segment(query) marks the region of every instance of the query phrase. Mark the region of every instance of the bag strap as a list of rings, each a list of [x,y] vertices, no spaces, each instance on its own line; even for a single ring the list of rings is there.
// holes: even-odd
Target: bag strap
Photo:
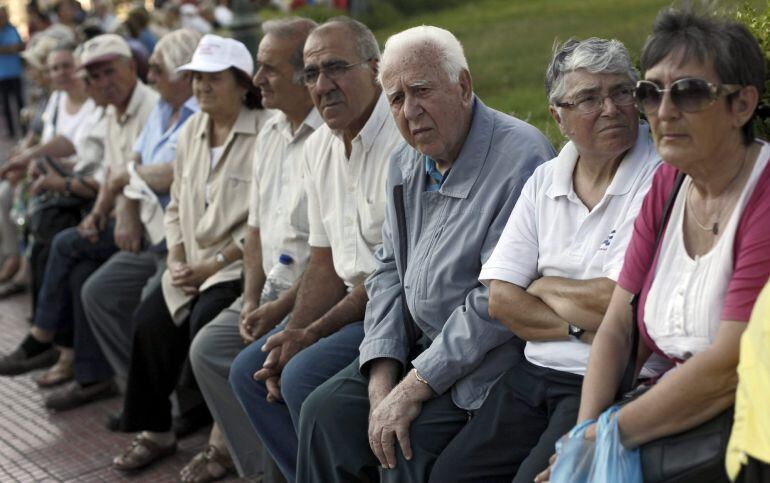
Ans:
[[[393,187],[393,197],[398,231],[399,253],[399,259],[401,264],[402,272],[405,277],[407,265],[408,246],[406,222],[403,189],[403,185],[397,185]],[[406,294],[402,278],[401,284],[402,312],[402,316],[408,343],[408,352],[410,355],[415,348],[417,343],[417,330],[411,313],[408,307]]]
[[[632,344],[627,363],[616,398],[617,401],[625,394],[633,389],[636,381],[636,361],[638,354],[638,347],[640,336],[640,332],[638,324],[638,312],[639,300],[641,293],[641,288],[633,297],[631,301],[632,319]],[[649,270],[647,274],[654,269],[654,260],[672,209],[677,196],[685,177],[685,173],[681,172],[677,172],[672,188],[664,205],[660,222],[653,247]]]

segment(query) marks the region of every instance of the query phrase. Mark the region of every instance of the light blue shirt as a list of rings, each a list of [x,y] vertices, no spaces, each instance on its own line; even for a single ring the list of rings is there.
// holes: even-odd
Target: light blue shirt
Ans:
[[[22,77],[22,68],[21,57],[17,52],[13,54],[0,54],[0,80],[18,78]],[[22,40],[17,31],[9,22],[2,28],[0,28],[0,46],[8,46],[21,44]]]
[[[481,406],[492,386],[503,373],[521,358],[520,344],[505,326],[488,316],[488,289],[478,281],[479,271],[495,247],[524,184],[536,167],[555,155],[547,139],[533,126],[487,107],[476,97],[471,126],[460,153],[437,191],[426,191],[427,173],[423,154],[406,144],[397,148],[391,156],[387,186],[388,196],[396,185],[403,185],[407,248],[407,268],[401,267],[401,251],[393,197],[388,197],[382,247],[377,253],[377,270],[365,281],[369,299],[364,322],[365,336],[360,346],[359,362],[364,372],[366,363],[378,358],[391,358],[407,365],[408,348],[401,308],[403,303],[400,287],[403,283],[407,306],[414,318],[419,336],[425,335],[432,343],[411,363],[439,395],[451,389],[453,402],[460,408],[473,411]]]
[[[194,97],[190,97],[183,105],[177,120],[175,124],[166,128],[173,113],[173,108],[169,103],[160,99],[151,112],[146,123],[133,147],[133,151],[139,154],[143,165],[155,165],[168,163],[173,161],[176,155],[176,148],[180,129],[191,115],[199,111],[199,107]],[[158,197],[164,209],[170,200],[168,193]]]

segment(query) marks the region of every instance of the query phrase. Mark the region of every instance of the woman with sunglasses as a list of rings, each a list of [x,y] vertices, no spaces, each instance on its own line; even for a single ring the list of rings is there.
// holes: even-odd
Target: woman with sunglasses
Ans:
[[[605,316],[594,341],[583,386],[578,423],[595,418],[614,403],[631,349],[633,321],[631,302],[633,294],[640,293],[637,316],[641,342],[638,349],[637,369],[652,353],[669,359],[671,368],[655,377],[649,389],[616,412],[621,442],[627,449],[694,428],[726,410],[734,403],[740,340],[756,299],[770,273],[770,225],[766,219],[770,208],[770,145],[753,139],[752,122],[765,79],[765,61],[755,38],[740,24],[668,8],[660,13],[640,58],[646,79],[637,83],[636,101],[649,120],[658,152],[665,163],[657,172],[636,222],[622,271]],[[678,172],[685,178],[677,191],[667,220],[663,219],[663,207],[672,192]],[[596,426],[590,425],[585,438],[595,439]],[[655,241],[661,222],[665,225],[659,243]],[[536,481],[548,480],[547,470]]]

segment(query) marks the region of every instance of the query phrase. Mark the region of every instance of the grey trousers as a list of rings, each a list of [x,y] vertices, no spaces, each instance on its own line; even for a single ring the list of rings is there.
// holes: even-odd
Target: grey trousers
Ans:
[[[377,481],[379,472],[379,481],[398,483],[406,482],[423,483],[428,481],[433,465],[443,450],[465,426],[469,417],[468,412],[459,408],[452,402],[451,391],[425,402],[419,415],[412,423],[410,430],[410,439],[414,457],[407,462],[397,444],[397,468],[380,471],[378,462],[369,446],[367,434],[369,410],[368,379],[360,375],[358,358],[354,362],[320,386],[306,399],[302,407],[300,419],[297,483],[325,482]]]
[[[133,331],[132,316],[142,299],[158,284],[165,269],[165,253],[146,250],[137,254],[121,251],[114,255],[92,275],[82,287],[81,296],[87,319],[105,357],[113,369],[122,388],[126,383],[130,360]]]
[[[234,358],[245,346],[239,332],[239,319],[243,301],[242,295],[228,308],[223,311],[213,320],[201,329],[194,339],[190,347],[189,358],[200,390],[215,421],[224,435],[231,456],[241,477],[248,477],[266,473],[265,460],[266,452],[247,415],[231,390],[228,380],[230,366]]]
[[[11,215],[11,211],[13,206],[13,199],[14,189],[10,182],[3,180],[0,183],[0,261],[9,256],[15,255],[19,255],[19,250],[18,227]]]

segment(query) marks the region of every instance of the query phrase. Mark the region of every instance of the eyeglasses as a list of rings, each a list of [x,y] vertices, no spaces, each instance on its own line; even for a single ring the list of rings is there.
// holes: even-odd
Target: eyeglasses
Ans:
[[[334,61],[321,65],[321,67],[308,67],[303,71],[302,80],[306,86],[311,87],[316,84],[321,73],[329,80],[336,80],[340,78],[349,70],[356,66],[367,63],[370,60],[366,60],[356,63],[348,63],[344,61]]]
[[[639,106],[647,115],[656,114],[663,99],[664,93],[669,93],[671,101],[677,109],[683,112],[690,113],[701,111],[715,102],[720,96],[733,94],[745,86],[730,84],[715,85],[701,78],[683,78],[672,83],[668,89],[662,89],[650,81],[638,81],[635,91],[635,96]]]
[[[595,94],[580,96],[572,102],[558,102],[554,104],[558,107],[574,109],[581,114],[590,114],[595,113],[603,109],[604,103],[607,98],[611,99],[615,106],[627,106],[635,103],[633,86],[629,85],[616,88],[607,95]]]

